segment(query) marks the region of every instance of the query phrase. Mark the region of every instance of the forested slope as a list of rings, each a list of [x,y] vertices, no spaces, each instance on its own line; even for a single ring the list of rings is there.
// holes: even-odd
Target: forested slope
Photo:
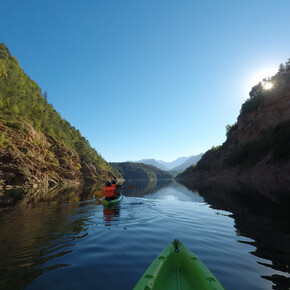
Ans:
[[[167,172],[161,170],[151,165],[144,164],[140,163],[126,162],[122,162],[120,163],[110,163],[111,166],[120,174],[119,177],[123,177],[125,179],[141,179],[145,180],[156,179],[172,179],[172,175],[171,175]]]
[[[47,94],[42,92],[37,83],[29,78],[20,67],[16,58],[11,55],[8,49],[4,44],[0,42],[0,165],[0,186],[15,185],[30,185],[36,182],[51,184],[67,181],[81,182],[86,181],[97,181],[105,179],[113,175],[111,167],[90,145],[80,132],[60,115],[47,100]]]

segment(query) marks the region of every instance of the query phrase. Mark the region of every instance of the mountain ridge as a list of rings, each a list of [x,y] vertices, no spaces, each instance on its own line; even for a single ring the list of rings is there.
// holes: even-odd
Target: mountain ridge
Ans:
[[[180,157],[170,162],[165,161],[161,160],[151,159],[143,159],[135,162],[137,163],[141,163],[145,164],[152,165],[162,170],[171,171],[181,171],[185,169],[189,166],[196,163],[198,161],[199,161],[203,153],[196,155],[192,155],[188,157]]]

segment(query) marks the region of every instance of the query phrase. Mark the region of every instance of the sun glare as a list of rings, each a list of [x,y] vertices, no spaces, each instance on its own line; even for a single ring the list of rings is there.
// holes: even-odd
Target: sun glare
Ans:
[[[277,69],[273,68],[272,69],[268,69],[261,71],[257,73],[251,77],[250,76],[249,89],[250,89],[254,86],[258,84],[259,82],[263,82],[263,79],[272,77],[273,76],[277,73]],[[264,84],[264,88],[267,89],[271,89],[273,85],[271,82],[265,82]],[[267,87],[266,85],[267,83]]]
[[[263,86],[264,89],[267,90],[271,89],[273,87],[273,83],[271,82],[265,82]]]

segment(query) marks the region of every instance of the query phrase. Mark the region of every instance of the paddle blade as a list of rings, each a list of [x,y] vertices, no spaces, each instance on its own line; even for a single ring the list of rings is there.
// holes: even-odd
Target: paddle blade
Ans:
[[[102,198],[103,194],[103,192],[101,191],[96,191],[95,194],[99,197],[97,198]]]
[[[131,186],[121,187],[120,190],[130,189],[134,188],[134,185],[129,185]]]

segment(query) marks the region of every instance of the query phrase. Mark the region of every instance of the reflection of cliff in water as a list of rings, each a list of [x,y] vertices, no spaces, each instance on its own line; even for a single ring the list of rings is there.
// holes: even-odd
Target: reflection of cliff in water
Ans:
[[[162,188],[169,186],[173,181],[171,180],[162,180],[154,179],[147,181],[149,180],[135,180],[131,179],[133,180],[126,180],[126,182],[125,187],[131,185],[135,186],[134,187],[133,189],[126,189],[121,192],[126,196],[131,196],[140,197],[154,193]]]
[[[22,188],[5,190],[0,192],[0,207],[13,206],[17,204],[19,206],[25,206],[37,203],[63,202],[76,202],[90,199],[95,198],[95,191],[102,189],[101,185],[96,184],[89,186],[83,186],[81,185],[69,187],[38,188],[34,189],[20,189]]]
[[[8,208],[0,213],[1,224],[0,225],[0,246],[1,250],[0,269],[0,289],[23,289],[39,276],[48,271],[67,266],[68,264],[59,263],[49,264],[50,260],[67,255],[73,251],[77,240],[84,238],[87,234],[87,223],[92,211],[95,211],[95,201],[82,202],[74,202],[60,205],[56,202],[52,202],[48,204],[39,203],[24,209],[18,206]]]
[[[271,263],[263,263],[264,266],[286,273],[290,273],[290,213],[289,209],[290,201],[290,185],[284,185],[262,184],[258,184],[254,187],[240,183],[236,183],[232,184],[228,183],[195,183],[181,182],[188,188],[194,191],[198,191],[205,201],[210,204],[212,208],[232,212],[238,236],[243,236],[248,237],[254,240],[251,244],[257,248],[252,254],[256,256],[271,261]],[[277,274],[269,276],[263,276],[264,279],[270,280],[276,285],[274,289],[289,289],[290,285],[290,278]]]

